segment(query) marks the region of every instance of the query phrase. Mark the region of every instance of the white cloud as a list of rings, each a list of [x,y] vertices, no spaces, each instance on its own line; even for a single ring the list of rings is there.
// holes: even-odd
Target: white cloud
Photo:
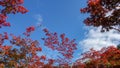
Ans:
[[[40,14],[36,14],[38,15],[35,15],[35,18],[39,21],[37,22],[42,22],[43,20],[42,16]]]
[[[36,25],[36,27],[41,29],[41,30],[45,28],[47,28],[47,27],[43,25],[43,20],[44,22],[42,15],[38,14],[33,17],[37,20]]]
[[[35,14],[35,19],[37,19],[37,21],[36,26],[39,27],[41,26],[43,21],[43,17],[39,14],[37,14],[36,16]]]
[[[111,46],[111,45],[115,46],[119,44],[120,42],[120,33],[116,32],[118,31],[112,30],[111,30],[108,32],[101,33],[100,31],[101,27],[97,28],[92,28],[88,31],[89,32],[85,34],[86,36],[86,38],[79,42],[80,46],[81,48],[82,46],[83,52],[87,51],[91,48],[95,48],[93,49],[98,50],[102,48],[103,47]]]

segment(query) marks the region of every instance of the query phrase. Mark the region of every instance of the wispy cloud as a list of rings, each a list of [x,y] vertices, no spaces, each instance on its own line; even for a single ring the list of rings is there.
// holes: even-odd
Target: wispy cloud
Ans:
[[[35,16],[37,17],[35,18],[39,21],[37,22],[43,22],[43,19],[41,15],[39,14]]]
[[[120,38],[120,33],[116,32],[118,31],[112,30],[111,30],[108,32],[101,33],[100,31],[101,27],[97,28],[93,28],[88,31],[89,32],[85,34],[86,36],[86,38],[79,42],[80,46],[81,48],[82,46],[83,52],[87,51],[91,48],[95,48],[93,49],[98,50],[102,48],[103,47],[111,46],[111,45],[115,46],[119,44],[120,44],[120,40],[119,42]]]
[[[42,15],[38,14],[34,16],[37,21],[36,24],[37,27],[42,25],[43,19]]]
[[[43,24],[44,20],[42,16],[43,15],[37,14],[33,17],[37,20],[36,25],[36,27],[41,29],[41,30],[45,28],[48,28],[44,25]]]

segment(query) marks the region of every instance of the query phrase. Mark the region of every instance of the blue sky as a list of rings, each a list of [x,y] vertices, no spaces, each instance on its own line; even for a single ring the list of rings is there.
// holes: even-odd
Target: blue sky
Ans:
[[[69,37],[71,39],[76,39],[76,43],[78,43],[78,50],[75,51],[74,57],[77,58],[81,52],[87,48],[91,48],[93,47],[97,49],[103,47],[107,45],[115,45],[119,43],[117,42],[112,40],[116,39],[114,40],[120,40],[120,35],[114,31],[113,31],[106,33],[101,33],[99,32],[100,28],[96,29],[97,28],[92,28],[86,27],[85,26],[83,22],[83,20],[89,15],[87,14],[81,14],[80,12],[80,8],[82,8],[86,6],[86,1],[88,0],[29,0],[25,0],[24,6],[29,10],[29,12],[25,14],[21,15],[23,14],[9,15],[9,16],[7,21],[11,22],[11,28],[8,28],[0,29],[0,32],[2,32],[6,31],[10,33],[12,33],[16,35],[22,35],[22,34],[28,26],[35,25],[35,26],[39,23],[43,25],[42,27],[48,28],[51,32],[57,32],[59,34],[65,33],[67,37]],[[43,45],[43,42],[39,39],[44,36],[44,34],[41,30],[41,28],[39,28],[31,35],[32,39],[37,40],[39,40],[41,45]],[[44,50],[48,51],[50,50],[47,50],[44,46]],[[49,52],[49,54],[53,55],[52,54],[52,51],[51,53]],[[96,39],[98,43],[94,43],[96,42]],[[87,30],[85,29],[87,28]],[[97,35],[94,35],[95,34]],[[99,46],[96,46],[97,45]],[[102,45],[104,46],[101,46]]]
[[[71,39],[76,39],[76,43],[80,43],[78,42],[84,38],[85,29],[84,28],[83,20],[88,16],[84,14],[81,14],[80,12],[80,8],[81,8],[85,7],[86,3],[86,0],[31,0],[29,1],[25,0],[24,6],[29,10],[29,12],[25,14],[21,15],[23,14],[9,15],[8,20],[10,23],[11,21],[11,28],[6,28],[0,31],[6,31],[10,33],[12,33],[16,35],[22,35],[22,34],[25,30],[26,27],[33,25],[38,25],[36,24],[40,23],[44,26],[43,27],[47,28],[52,32],[57,32],[59,34],[65,33],[67,37],[69,37]],[[31,35],[32,39],[39,40],[41,45],[43,45],[43,42],[39,39],[41,39],[41,36],[42,38],[44,34],[41,30],[41,28],[39,28]],[[75,56],[79,55],[76,53],[83,51],[79,48],[75,53],[74,56]],[[47,53],[47,51],[50,51],[44,47],[42,48],[46,51],[43,53]],[[52,51],[51,53],[48,53],[52,55]]]
[[[31,21],[27,23],[31,23],[36,24],[36,20],[37,21],[34,17],[36,15],[40,15],[43,19],[42,24],[46,27],[51,31],[61,33],[66,33],[67,36],[71,38],[77,38],[75,39],[79,40],[83,38],[84,31],[82,26],[83,26],[85,25],[81,22],[87,17],[79,12],[80,8],[84,7],[85,5],[86,0],[35,0],[37,1],[32,0],[29,2],[26,0],[25,2],[25,6],[27,7],[29,11],[27,15],[27,18],[24,19]]]
[[[80,8],[81,8],[85,7],[86,3],[86,0],[33,0],[29,1],[25,0],[24,6],[29,10],[29,12],[25,14],[21,15],[23,14],[9,15],[8,20],[8,21],[11,22],[11,26],[12,24],[11,28],[7,28],[1,31],[6,31],[17,34],[17,35],[20,34],[26,30],[24,29],[28,26],[35,25],[38,23],[42,23],[42,25],[43,25],[50,30],[50,31],[60,33],[58,34],[64,33],[68,36],[66,37],[72,38],[70,39],[75,38],[77,42],[82,39],[84,38],[84,34],[85,30],[83,28],[84,26],[83,21],[87,16],[85,14],[81,14],[80,12]],[[39,28],[37,32],[33,34],[34,38],[38,38],[37,35],[38,37],[40,33],[38,31],[40,31]],[[40,16],[42,16],[40,17],[44,20],[40,21],[37,19],[40,19],[36,17]]]

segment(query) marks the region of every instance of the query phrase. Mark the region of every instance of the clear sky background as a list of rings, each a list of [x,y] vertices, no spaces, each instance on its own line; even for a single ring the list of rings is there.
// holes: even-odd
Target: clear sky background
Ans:
[[[60,33],[58,34],[64,33],[68,36],[66,37],[72,38],[70,39],[75,38],[77,42],[78,41],[84,38],[84,33],[85,31],[83,27],[84,27],[83,21],[86,17],[86,15],[85,14],[81,14],[80,12],[80,8],[81,8],[85,7],[86,3],[86,0],[31,0],[29,1],[25,0],[24,6],[29,10],[29,12],[25,14],[21,15],[23,14],[9,15],[8,21],[11,22],[11,28],[9,28],[9,31],[16,34],[19,34],[25,31],[25,29],[27,26],[36,25],[39,23],[40,23],[50,30],[50,31]],[[36,34],[35,32],[34,38],[38,38],[39,34],[42,34],[38,32]],[[39,28],[38,31],[40,31]]]
[[[26,27],[33,25],[38,26],[40,24],[44,25],[43,26],[39,28],[31,35],[32,39],[37,40],[39,40],[41,45],[43,45],[43,42],[39,39],[44,36],[44,33],[40,30],[43,28],[47,28],[52,32],[57,32],[59,34],[65,33],[67,37],[69,37],[71,39],[76,39],[76,43],[78,44],[78,50],[76,50],[74,55],[75,59],[78,58],[81,53],[81,52],[89,50],[89,48],[93,48],[92,47],[98,50],[99,49],[105,46],[114,45],[116,45],[120,42],[117,40],[120,40],[120,36],[116,31],[112,30],[110,32],[100,33],[100,27],[98,28],[93,28],[87,27],[83,24],[83,20],[89,15],[87,14],[81,14],[80,12],[80,8],[82,8],[86,6],[87,5],[86,2],[88,0],[29,0],[25,0],[24,6],[29,10],[29,12],[25,14],[22,14],[10,15],[9,14],[8,21],[11,22],[11,28],[0,29],[0,32],[2,32],[6,31],[10,33],[12,33],[16,35],[22,35],[23,32],[25,32]],[[54,53],[44,47],[43,49],[47,55],[49,51],[50,57]]]

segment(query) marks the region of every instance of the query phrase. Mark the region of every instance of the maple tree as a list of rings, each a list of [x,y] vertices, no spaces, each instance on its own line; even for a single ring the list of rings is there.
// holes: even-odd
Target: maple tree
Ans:
[[[56,68],[60,67],[67,68],[73,67],[71,68],[100,68],[113,67],[120,66],[120,54],[119,45],[118,48],[111,46],[109,47],[105,47],[98,51],[93,49],[90,49],[90,51],[83,53],[82,58],[78,59],[74,64],[72,62],[73,54],[74,52],[77,48],[77,44],[76,44],[74,39],[72,40],[67,37],[66,37],[64,33],[59,36],[56,32],[50,32],[47,28],[43,29],[45,36],[45,37],[41,39],[44,41],[44,45],[54,51],[55,50],[59,52],[62,56],[63,57],[59,56],[58,59],[48,59],[47,56],[43,55],[39,55],[37,54],[42,52],[42,48],[40,44],[37,40],[32,40],[30,37],[32,32],[35,31],[36,27],[34,26],[29,26],[23,34],[25,36],[15,36],[14,34],[10,34],[7,32],[1,33],[0,36],[0,68],[5,68],[9,67],[14,68]],[[120,22],[120,12],[119,14],[120,8],[119,9],[120,3],[120,1],[118,0],[88,0],[87,5],[88,6],[82,9],[81,10],[82,13],[89,13],[90,15],[91,16],[86,19],[85,19],[84,23],[89,26],[93,26],[97,27],[102,26],[102,31],[113,29],[120,31],[119,29],[120,25],[119,20]],[[1,8],[0,13],[0,27],[3,28],[1,27],[11,26],[10,22],[8,22],[6,21],[8,14],[13,14],[20,13],[24,14],[29,11],[23,6],[24,0],[0,0],[0,4]],[[7,41],[9,41],[9,44],[3,44]],[[56,63],[60,64],[56,66],[53,65]],[[110,12],[112,13],[109,15],[106,14]],[[74,65],[72,67],[71,64],[72,64]]]
[[[118,43],[117,48],[120,49],[120,44],[119,45]]]
[[[108,31],[112,29],[116,30],[120,32],[120,12],[119,14],[120,10],[120,0],[87,0],[87,7],[81,9],[79,10],[83,13],[87,13],[91,15],[85,19],[84,22],[87,26],[92,26],[97,27],[102,26],[101,32]],[[115,68],[120,67],[120,49],[119,51],[120,46],[119,45],[116,47],[112,47],[114,46],[106,47],[105,49],[105,47],[100,50],[97,51],[93,49],[89,49],[91,50],[87,52],[82,55],[82,59],[81,57],[77,62],[76,60],[75,66],[78,66],[78,68],[80,67],[83,68]]]
[[[24,0],[0,0],[0,6],[2,6],[1,10],[0,11],[0,27],[5,26],[10,26],[10,23],[8,22],[6,22],[7,17],[7,13],[8,14],[14,13],[12,14],[21,13],[23,14],[29,11],[23,6],[22,5],[24,2]]]
[[[87,0],[87,7],[81,9],[80,11],[83,13],[88,13],[91,15],[85,19],[84,22],[87,26],[92,26],[97,27],[102,26],[102,31],[101,29],[102,32],[107,31],[111,30],[109,29],[114,29],[120,32],[120,12],[119,14],[120,10],[120,0]]]
[[[108,46],[110,47],[104,47],[100,50],[97,51],[93,49],[89,49],[91,50],[87,52],[82,55],[82,58],[81,58],[76,61],[76,65],[80,65],[84,67],[82,68],[107,68],[105,67],[109,68],[113,68],[119,66],[120,66],[120,50],[113,46]],[[82,62],[84,63],[81,63]]]
[[[79,10],[83,13],[87,13],[91,15],[85,19],[84,22],[87,26],[92,26],[97,27],[102,26],[101,32],[108,31],[112,29],[116,30],[120,32],[120,12],[119,14],[120,10],[120,0],[87,0],[87,7],[86,7]],[[82,58],[78,59],[75,63],[74,66],[83,68],[115,68],[120,67],[120,54],[119,45],[116,47],[111,46],[109,47],[105,47],[100,50],[96,51],[98,50],[90,49],[90,51],[83,53]]]
[[[52,50],[56,50],[64,56],[64,58],[60,58],[55,61],[57,62],[61,65],[63,66],[67,66],[71,63],[71,59],[73,58],[74,49],[75,51],[77,49],[76,45],[78,44],[76,44],[74,39],[72,40],[68,39],[70,38],[65,37],[65,34],[61,34],[60,36],[61,40],[61,42],[58,40],[60,40],[57,33],[56,32],[54,33],[49,32],[48,29],[44,29],[43,31],[44,31],[47,37],[48,38],[42,38],[45,42],[45,44],[44,45],[52,49]]]
[[[24,68],[25,67],[30,68],[34,68],[34,67],[38,68],[38,67],[43,65],[44,63],[41,61],[39,60],[44,60],[46,59],[42,57],[44,56],[39,56],[38,57],[37,52],[41,52],[42,50],[42,49],[39,45],[39,43],[35,40],[36,41],[29,39],[31,38],[23,38],[19,36],[17,36],[11,35],[12,39],[7,39],[6,38],[2,40],[2,37],[5,37],[1,35],[1,38],[2,42],[4,42],[6,40],[10,40],[11,45],[3,45],[3,43],[2,44],[1,42],[0,49],[0,58],[1,56],[0,60],[0,64],[5,67],[11,67],[20,68],[18,67],[22,68],[20,67]]]

